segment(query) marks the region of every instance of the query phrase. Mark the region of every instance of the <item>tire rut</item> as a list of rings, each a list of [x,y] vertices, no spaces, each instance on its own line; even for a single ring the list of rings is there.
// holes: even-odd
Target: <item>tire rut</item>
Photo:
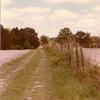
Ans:
[[[26,91],[24,100],[50,100],[50,92],[51,86],[50,85],[51,79],[51,75],[49,74],[51,74],[49,70],[48,64],[46,58],[45,53],[42,49],[41,51],[41,55],[40,62],[35,73],[35,80],[34,78],[31,86],[29,86],[29,87]]]
[[[3,73],[1,69],[0,73],[1,71],[0,76],[0,95],[2,95],[6,89],[7,85],[8,87],[9,85],[15,78],[22,69],[23,71],[23,69],[25,66],[30,60],[30,58],[31,60],[33,56],[32,55],[36,54],[35,53],[35,52],[31,54],[30,54],[26,57],[22,59],[18,62],[17,62],[11,66],[12,68],[7,72],[9,73],[4,72]],[[30,55],[31,55],[32,56],[30,56]]]

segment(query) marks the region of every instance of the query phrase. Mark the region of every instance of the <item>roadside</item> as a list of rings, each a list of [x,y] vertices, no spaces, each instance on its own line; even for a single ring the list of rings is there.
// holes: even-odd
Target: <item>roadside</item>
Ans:
[[[0,75],[3,80],[5,84],[2,85],[2,87],[3,91],[0,90],[1,95],[0,98],[2,100],[22,100],[24,93],[26,89],[30,82],[31,78],[35,77],[34,76],[34,72],[37,66],[39,59],[40,55],[39,51],[32,51],[32,52],[24,56],[23,57],[13,61],[14,62],[9,63],[3,67],[7,68],[6,69],[2,69],[1,71],[1,75]]]
[[[5,85],[5,91],[2,92],[0,89],[2,93],[0,97],[1,100],[99,100],[100,98],[100,85],[94,78],[93,80],[93,75],[95,74],[91,69],[90,72],[80,71],[82,70],[77,69],[77,67],[69,65],[67,59],[66,61],[66,57],[59,55],[59,51],[50,47],[46,47],[48,48],[40,48],[33,52],[31,52],[28,54],[17,60],[10,63],[9,63],[3,67],[2,68],[4,69],[1,69],[1,78],[5,77],[4,81],[9,85]]]
[[[52,84],[53,88],[52,93],[52,100],[99,100],[100,98],[100,83],[98,83],[94,78],[93,80],[93,75],[94,77],[96,73],[94,73],[91,69],[90,72],[78,71],[80,69],[78,69],[74,66],[69,65],[66,59],[66,58],[60,56],[58,51],[51,48],[47,48],[46,51],[48,59],[50,65],[50,69],[52,73]]]
[[[30,60],[30,59],[33,57],[29,55],[33,54],[33,51],[30,52],[22,56],[10,61],[10,62],[7,63],[0,67],[0,94],[1,96],[2,92],[4,92],[6,88],[12,81],[16,76],[20,70],[22,70],[25,66]],[[34,53],[35,55],[35,50]]]

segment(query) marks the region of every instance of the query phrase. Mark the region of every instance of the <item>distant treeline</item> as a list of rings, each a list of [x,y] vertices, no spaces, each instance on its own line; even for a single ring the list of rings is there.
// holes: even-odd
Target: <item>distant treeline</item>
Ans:
[[[100,48],[100,37],[98,36],[90,36],[92,35],[88,32],[78,31],[77,32],[73,34],[69,28],[65,27],[66,28],[60,29],[58,36],[56,38],[52,38],[50,39],[60,44],[62,48],[63,46],[64,48],[67,44],[71,44],[74,43],[72,44],[76,43],[80,45],[79,46],[87,48]]]
[[[4,28],[1,24],[0,26],[1,39],[0,43],[1,41],[1,49],[5,50],[8,49],[33,49],[38,47],[39,45],[39,40],[38,35],[34,29],[32,28],[26,27],[28,28],[21,28],[19,29],[18,27],[10,29]]]
[[[79,31],[75,34],[75,37],[80,46],[90,48],[100,48],[100,37],[98,36],[91,36],[91,34],[87,32]]]
[[[4,28],[1,24],[0,26],[1,39],[0,43],[1,41],[0,45],[0,49],[6,50],[7,49],[29,49],[38,48],[38,46],[42,43],[38,41],[42,40],[41,41],[44,43],[47,43],[48,45],[49,40],[48,42],[47,36],[41,36],[41,37],[40,40],[39,40],[38,35],[35,30],[35,29],[27,27],[25,28],[21,28],[19,29],[18,27],[10,29]],[[62,45],[60,46],[66,46],[66,44],[74,42],[72,43],[76,43],[77,42],[80,46],[88,48],[100,48],[100,37],[98,36],[91,36],[90,33],[81,31],[77,31],[77,33],[73,34],[70,29],[65,27],[66,28],[61,29],[59,32],[58,36],[56,38],[52,38],[54,41],[59,43],[60,44]]]

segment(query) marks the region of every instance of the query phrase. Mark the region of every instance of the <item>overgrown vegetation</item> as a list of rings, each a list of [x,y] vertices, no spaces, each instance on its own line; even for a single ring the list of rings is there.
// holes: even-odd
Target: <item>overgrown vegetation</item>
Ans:
[[[42,36],[40,37],[41,45],[48,45],[49,43],[48,37],[46,36]]]
[[[100,98],[100,87],[99,89],[100,85],[100,81],[99,83],[95,78],[96,75],[96,78],[99,74],[96,70],[87,68],[87,70],[83,71],[84,70],[80,70],[76,67],[78,66],[73,66],[69,65],[67,60],[66,57],[68,56],[61,56],[59,51],[55,49],[49,48],[47,48],[46,51],[49,62],[51,67],[52,77],[52,83],[53,87],[52,94],[52,100],[99,100]]]
[[[30,49],[37,48],[39,45],[39,40],[38,35],[34,29],[32,28],[26,27],[28,28],[23,28],[19,29],[18,27],[11,29],[4,28],[1,24],[0,26],[0,30],[1,40],[1,49],[5,50],[8,49]]]
[[[25,27],[27,28],[21,28],[19,29],[18,27],[10,29],[5,28],[1,25],[0,25],[1,41],[1,45],[0,49],[29,49],[36,48],[38,47],[40,43],[39,42],[38,34],[36,32],[33,28]],[[60,43],[62,49],[64,45],[66,47],[65,41],[66,42],[71,42],[69,41],[71,37],[72,38],[72,42],[78,41],[77,42],[78,44],[83,47],[90,48],[90,47],[95,48],[93,47],[98,48],[100,48],[100,37],[98,36],[91,36],[89,32],[77,31],[77,33],[72,33],[70,29],[65,27],[66,28],[61,29],[59,33],[57,38],[55,38],[58,43]],[[42,44],[48,44],[48,40],[47,36],[43,35],[45,36],[41,36],[40,40],[42,41]]]
[[[52,41],[55,41],[60,44],[61,48],[62,50],[62,48],[66,48],[67,44],[73,44],[73,48],[76,44],[76,42],[79,46],[83,47],[88,48],[100,48],[100,36],[91,36],[91,33],[87,32],[79,31],[76,32],[78,33],[72,33],[70,29],[66,27],[62,29],[60,29],[58,36],[55,38],[51,38]]]

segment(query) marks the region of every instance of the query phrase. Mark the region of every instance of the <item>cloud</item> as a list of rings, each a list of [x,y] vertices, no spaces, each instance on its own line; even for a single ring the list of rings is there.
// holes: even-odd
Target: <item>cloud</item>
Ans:
[[[1,7],[4,8],[8,6],[13,4],[14,2],[15,4],[15,0],[1,0]]]
[[[50,16],[53,21],[64,21],[69,19],[73,19],[77,17],[77,15],[73,12],[69,11],[65,9],[58,9],[56,10],[55,10],[53,14]]]
[[[81,4],[85,4],[89,2],[90,1],[92,0],[43,0],[49,3],[55,4],[56,3],[74,3]]]
[[[76,12],[74,12],[64,9],[56,9],[50,16],[51,21],[53,24],[52,23],[53,29],[54,30],[56,30],[53,28],[56,28],[57,31],[58,30],[64,27],[68,27],[72,29],[71,30],[74,32],[72,33],[76,33],[76,31],[80,30],[88,32],[87,31],[93,32],[93,34],[94,34],[100,31],[99,26],[100,26],[100,14],[93,11],[92,9],[90,10],[81,11],[80,13]],[[97,31],[98,29],[99,31]]]
[[[31,14],[29,13],[34,14],[39,14],[49,12],[51,10],[49,8],[45,8],[35,7],[26,7],[24,8],[19,8],[19,9],[17,8],[13,8],[12,11],[16,13],[28,13]]]
[[[98,2],[100,2],[100,1],[94,0],[41,0],[46,2],[48,2],[46,3],[43,2],[38,6],[37,6],[33,3],[35,5],[31,6],[28,4],[27,6],[23,5],[21,1],[20,3],[20,7],[17,5],[19,4],[15,2],[18,0],[1,0],[2,4],[1,5],[1,23],[6,27],[16,27],[14,26],[23,27],[27,27],[27,26],[31,27],[31,26],[35,28],[37,30],[42,34],[46,33],[47,34],[50,36],[56,36],[61,28],[66,27],[72,28],[71,29],[74,34],[78,30],[94,32],[94,34],[100,31],[100,27],[99,29],[100,23],[100,6]],[[76,4],[74,8],[76,9],[74,10],[69,7],[68,8],[63,6],[63,3],[74,3]],[[82,9],[77,11],[79,11],[80,12],[75,11],[78,9],[78,6],[76,7],[77,4],[82,5]],[[59,8],[58,5],[55,8],[55,4],[58,4],[62,5]],[[54,4],[54,5],[50,6],[52,5],[48,6],[47,5],[49,4],[46,4],[49,3]],[[88,4],[88,5],[84,5],[84,4]],[[47,7],[45,9],[45,5]],[[34,1],[36,0],[31,0]],[[39,2],[38,0],[37,2]],[[89,5],[89,7],[87,6]],[[71,10],[68,10],[69,9]]]
[[[97,6],[92,9],[94,12],[100,13],[100,6]]]
[[[84,18],[86,19],[81,19],[76,22],[80,25],[79,26],[86,28],[88,28],[88,29],[97,25],[98,23],[98,21],[94,19],[90,18],[92,19],[88,18]]]
[[[50,9],[48,8],[32,7],[28,7],[24,8],[13,8],[9,9],[1,8],[1,18],[4,18],[2,19],[7,18],[17,17],[18,18],[17,16],[21,16],[19,17],[24,18],[26,16],[33,16],[37,15],[44,14],[50,11]],[[24,17],[21,15],[26,15]],[[41,17],[41,16],[40,15],[40,17]]]
[[[12,25],[12,22],[15,22],[15,25],[17,22],[19,26],[19,23],[23,25],[26,25],[26,23],[29,23],[27,25],[32,24],[31,25],[33,24],[31,23],[35,24],[36,22],[36,24],[40,22],[45,20],[46,18],[46,14],[50,11],[49,8],[45,8],[35,7],[28,7],[24,8],[12,8],[8,9],[2,8],[1,11],[1,22],[4,23],[9,24],[4,21],[8,20],[6,21],[10,22],[10,20]]]

